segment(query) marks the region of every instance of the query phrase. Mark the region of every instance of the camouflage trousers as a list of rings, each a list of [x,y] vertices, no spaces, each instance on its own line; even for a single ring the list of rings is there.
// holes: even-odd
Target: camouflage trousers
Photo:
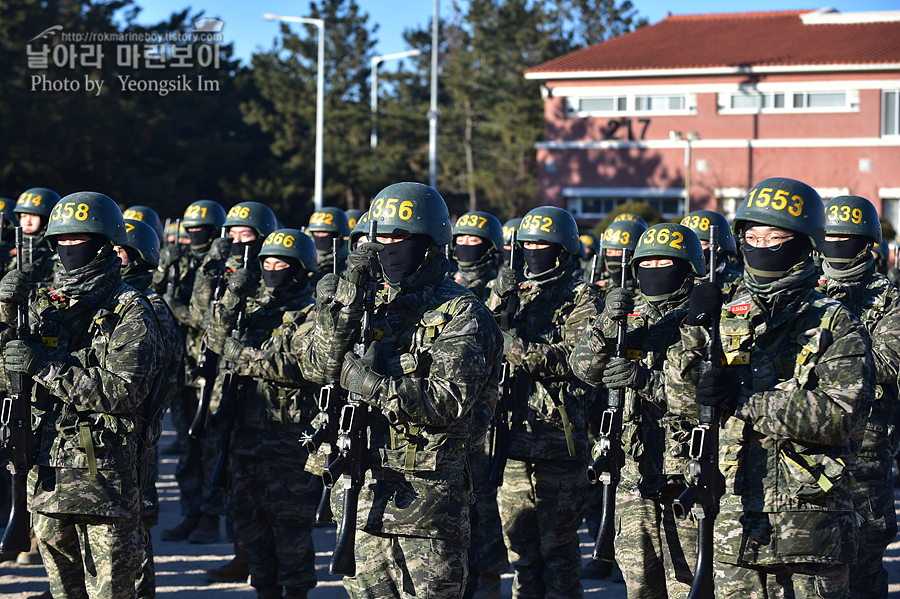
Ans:
[[[138,572],[136,582],[138,599],[154,599],[156,595],[155,568],[151,535],[151,528],[158,524],[159,514],[159,497],[156,482],[158,475],[159,449],[157,445],[150,457],[148,471],[145,475],[145,484],[141,497],[141,522],[146,544],[144,550],[140,572]]]
[[[345,580],[345,587],[350,596],[365,599],[461,599],[468,574],[467,549],[463,541],[393,536],[377,536],[358,530],[356,534],[355,553],[357,571],[355,578]]]
[[[894,491],[891,478],[893,461],[890,455],[885,455],[882,459],[860,455],[857,459],[855,484],[853,490],[854,505],[859,518],[857,563],[850,565],[850,595],[855,599],[882,599],[887,597],[888,589],[888,574],[883,565],[884,551],[897,535],[898,529],[894,503]]]
[[[141,568],[136,577],[136,587],[137,599],[155,599],[156,595],[156,582],[154,556],[150,528],[145,521],[143,524],[146,544],[144,548],[143,557],[141,564]]]
[[[674,516],[671,498],[665,501],[643,498],[638,493],[619,489],[617,494],[615,518],[616,532],[614,544],[616,561],[619,565],[625,579],[628,599],[686,599],[691,587],[697,554],[697,522],[691,514],[682,521]]]
[[[845,564],[791,564],[745,567],[715,562],[714,567],[715,594],[717,599],[731,599],[737,597],[752,599],[844,599],[848,597],[849,579],[849,567]]]
[[[143,547],[143,537],[140,520],[81,515],[58,514],[53,516],[35,513],[33,517],[34,530],[50,584],[50,589],[54,597],[69,599],[132,599],[136,597],[136,574],[140,569]]]
[[[256,588],[288,587],[294,589],[310,589],[316,586],[315,553],[312,538],[312,526],[319,498],[315,476],[304,471],[302,463],[231,453],[230,458],[231,476],[229,488],[229,510],[233,523],[235,540],[247,553],[252,586]]]
[[[578,461],[548,460],[529,462],[510,459],[506,466],[503,485],[497,493],[504,536],[514,570],[513,598],[579,598],[584,595],[580,579],[581,559],[578,532],[586,510],[586,492],[588,484],[585,464]]]
[[[489,483],[490,467],[489,444],[486,442],[477,450],[468,455],[473,480],[476,502],[470,509],[472,538],[469,550],[470,565],[480,574],[506,574],[510,566],[508,559],[507,550],[502,538],[502,527],[497,500],[497,489]]]
[[[183,517],[193,517],[203,514],[220,516],[225,515],[224,494],[221,490],[213,488],[211,484],[220,445],[220,433],[210,424],[201,439],[188,438],[187,451],[180,456],[175,475],[181,498],[181,513]],[[193,398],[192,410],[196,410],[198,401],[196,388],[186,387],[183,392],[184,396]]]

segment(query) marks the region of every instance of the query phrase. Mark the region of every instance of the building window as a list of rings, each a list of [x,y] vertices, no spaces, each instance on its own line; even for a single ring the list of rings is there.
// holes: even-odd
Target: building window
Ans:
[[[567,208],[576,218],[593,219],[601,219],[621,204],[632,202],[640,202],[648,204],[657,210],[666,219],[676,218],[682,215],[683,205],[683,189],[640,189],[628,188],[616,189],[612,188],[590,189],[569,188],[563,190],[563,194],[567,199]]]
[[[749,89],[732,92],[718,93],[718,108],[720,113],[728,114],[800,112],[843,112],[859,110],[859,90],[843,91],[762,91]]]
[[[882,135],[887,136],[893,136],[900,135],[900,100],[900,91],[896,90],[884,90],[882,98]]]
[[[635,97],[635,110],[640,112],[645,111],[663,112],[670,111],[683,111],[685,108],[685,96],[683,95],[640,95]]]
[[[882,218],[886,219],[893,225],[895,230],[900,231],[900,199],[896,198],[890,198],[886,197],[882,199]]]
[[[639,95],[625,95],[596,96],[586,97],[567,97],[567,113],[569,117],[583,117],[624,116],[628,115],[643,116],[649,116],[657,114],[692,114],[696,112],[696,94]]]

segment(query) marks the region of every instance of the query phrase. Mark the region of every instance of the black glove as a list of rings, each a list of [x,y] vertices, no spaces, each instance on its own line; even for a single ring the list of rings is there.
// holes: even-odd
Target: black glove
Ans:
[[[714,323],[716,317],[722,308],[723,302],[722,292],[716,284],[706,282],[694,287],[691,293],[689,303],[689,313],[684,323],[693,326],[711,327]]]
[[[352,352],[347,352],[341,371],[340,385],[349,392],[358,394],[365,398],[371,398],[379,384],[387,378],[371,370],[374,364],[377,344],[373,343],[363,358]]]
[[[735,406],[740,393],[740,379],[736,374],[719,367],[716,367],[701,371],[696,393],[696,402],[701,405],[729,409]]]
[[[32,283],[31,277],[27,274],[17,269],[13,269],[6,274],[0,281],[0,301],[12,304],[18,304],[27,300]]]
[[[209,249],[207,255],[211,260],[222,261],[226,260],[230,256],[232,241],[229,236],[217,238],[213,240]]]
[[[40,370],[44,362],[48,360],[49,355],[45,347],[41,344],[36,342],[20,340],[14,340],[7,343],[5,350],[4,363],[7,370],[15,372],[20,372],[29,375],[33,375]]]
[[[230,275],[228,283],[228,289],[237,296],[243,298],[249,296],[258,288],[259,284],[258,277],[247,268],[240,268]]]
[[[498,296],[505,299],[513,293],[519,291],[519,285],[513,270],[506,266],[502,266],[499,270],[498,275],[494,283],[493,292]]]
[[[334,300],[339,282],[339,276],[332,273],[328,273],[316,284],[316,297],[317,303],[321,305],[329,303]]]
[[[608,294],[605,300],[604,313],[610,319],[615,321],[625,318],[634,311],[635,305],[634,298],[637,296],[635,292],[625,288],[618,287],[611,290]]]
[[[645,387],[650,374],[649,370],[637,361],[617,357],[611,359],[603,373],[602,381],[605,387],[609,389],[616,389],[629,388],[639,390]]]
[[[385,248],[382,244],[371,242],[360,244],[360,245],[350,253],[347,259],[347,264],[346,277],[349,282],[355,285],[362,287],[369,281],[377,278],[380,272],[380,266],[376,254]]]
[[[228,362],[236,363],[242,361],[242,355],[245,348],[245,345],[231,337],[226,337],[223,346],[222,357]]]

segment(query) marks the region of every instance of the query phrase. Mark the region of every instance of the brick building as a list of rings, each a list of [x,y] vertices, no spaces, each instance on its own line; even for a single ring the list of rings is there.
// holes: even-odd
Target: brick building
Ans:
[[[900,230],[900,11],[844,13],[825,9],[801,11],[669,16],[658,23],[557,58],[526,71],[525,78],[542,81],[545,111],[545,141],[537,144],[540,203],[566,207],[588,225],[624,201],[644,201],[656,207],[668,219],[701,208],[717,209],[730,217],[752,185],[769,176],[789,176],[811,184],[825,199],[846,193],[865,196]]]

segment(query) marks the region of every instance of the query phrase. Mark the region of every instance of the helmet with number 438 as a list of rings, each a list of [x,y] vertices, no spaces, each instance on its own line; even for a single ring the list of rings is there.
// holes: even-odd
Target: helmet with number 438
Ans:
[[[99,234],[105,236],[115,245],[127,246],[128,238],[122,212],[116,203],[106,195],[95,192],[77,192],[61,199],[56,205],[51,213],[47,231],[45,235],[52,249],[56,249],[55,236],[66,234]]]
[[[430,236],[435,245],[442,246],[451,242],[452,230],[448,209],[441,195],[434,189],[427,185],[411,182],[391,184],[377,194],[370,205],[369,218],[376,221],[378,234],[418,234]]]
[[[710,210],[698,210],[690,213],[682,219],[680,224],[685,226],[692,230],[701,241],[710,241],[710,225],[716,225],[717,229],[717,243],[719,248],[724,251],[730,253],[736,253],[736,244],[732,233],[730,224],[725,216],[717,212]]]
[[[696,276],[701,277],[706,275],[706,267],[700,240],[692,230],[684,225],[671,223],[661,223],[652,226],[640,235],[631,263],[632,272],[636,278],[638,261],[649,258],[667,258],[684,260],[689,263]]]
[[[825,234],[824,207],[820,195],[810,186],[797,180],[781,177],[767,179],[759,183],[752,188],[738,209],[732,223],[732,230],[736,236],[740,236],[748,222],[794,231],[807,236],[815,249],[820,249]]]
[[[296,259],[302,264],[303,268],[310,272],[317,272],[317,262],[315,246],[311,238],[300,230],[286,228],[274,231],[267,236],[258,257],[259,257],[261,267],[267,257],[284,258],[284,257]]]

